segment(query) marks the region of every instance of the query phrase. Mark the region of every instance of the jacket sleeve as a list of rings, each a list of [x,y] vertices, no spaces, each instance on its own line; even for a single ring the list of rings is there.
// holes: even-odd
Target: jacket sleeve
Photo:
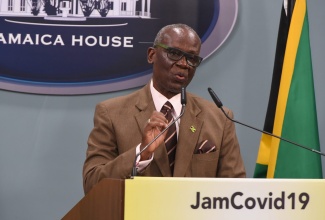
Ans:
[[[223,138],[220,151],[220,155],[218,165],[217,177],[229,177],[233,178],[242,177],[242,178],[246,177],[246,173],[243,160],[242,159],[240,151],[240,148],[236,134],[235,125],[231,120],[227,119],[225,122]],[[229,108],[227,113],[229,117],[233,118],[233,113]]]
[[[108,113],[108,107],[101,103],[96,106],[94,117],[94,126],[88,138],[88,147],[86,155],[86,158],[83,169],[83,185],[85,194],[96,184],[103,178],[115,178],[124,179],[130,176],[136,152],[136,146],[132,147],[128,150],[120,154],[117,144],[117,140],[111,116]]]

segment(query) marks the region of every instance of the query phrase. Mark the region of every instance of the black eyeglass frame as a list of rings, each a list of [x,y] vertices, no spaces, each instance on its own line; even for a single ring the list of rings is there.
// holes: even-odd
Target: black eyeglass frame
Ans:
[[[195,68],[198,67],[203,59],[202,57],[192,54],[185,52],[177,48],[167,46],[167,45],[160,43],[158,43],[154,45],[154,48],[159,47],[160,47],[166,50],[167,52],[167,57],[172,60],[174,61],[178,61],[184,57],[185,56],[187,64],[190,66]],[[178,59],[172,58],[170,54],[173,51],[180,52],[181,56]],[[197,59],[197,64],[194,64],[189,61],[189,59],[193,59],[193,58]]]

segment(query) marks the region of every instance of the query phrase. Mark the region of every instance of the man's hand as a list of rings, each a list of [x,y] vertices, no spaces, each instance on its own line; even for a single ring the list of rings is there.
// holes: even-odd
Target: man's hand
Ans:
[[[156,111],[154,111],[148,120],[145,126],[143,135],[142,136],[142,141],[140,147],[140,151],[149,143],[164,129],[168,126],[168,122],[164,115],[160,112]],[[140,161],[144,160],[148,160],[151,156],[152,154],[164,140],[167,133],[168,132],[165,132],[150,145],[145,151],[141,153],[141,157]]]

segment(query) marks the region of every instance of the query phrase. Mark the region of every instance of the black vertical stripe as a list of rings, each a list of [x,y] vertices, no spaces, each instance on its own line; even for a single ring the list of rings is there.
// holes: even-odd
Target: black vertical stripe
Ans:
[[[282,71],[287,40],[288,33],[290,25],[291,18],[295,2],[295,0],[288,0],[288,14],[285,13],[284,6],[282,5],[281,15],[278,33],[276,49],[273,72],[271,87],[268,105],[264,126],[264,130],[271,133],[273,132],[273,128],[276,109],[277,102],[280,83]]]

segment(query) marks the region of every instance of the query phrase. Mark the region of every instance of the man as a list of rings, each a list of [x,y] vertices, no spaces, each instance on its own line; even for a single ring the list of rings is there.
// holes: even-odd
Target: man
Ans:
[[[167,101],[173,105],[168,107],[174,118],[181,113],[180,93],[182,87],[186,87],[191,81],[199,64],[203,60],[199,56],[201,41],[196,32],[185,24],[174,24],[162,28],[157,35],[153,46],[148,49],[147,59],[153,66],[153,73],[152,80],[141,89],[129,95],[115,98],[99,103],[96,107],[94,119],[94,127],[89,137],[87,155],[83,172],[85,194],[103,178],[126,178],[130,177],[133,165],[136,164],[138,175],[145,176],[172,177],[245,177],[245,170],[239,147],[234,124],[224,116],[222,112],[213,103],[187,92],[187,102],[184,115],[176,123],[176,128],[172,126],[147,148],[143,150],[169,123],[164,114],[160,111]],[[175,142],[170,149],[166,148],[172,138]],[[143,151],[134,164],[136,153]],[[233,117],[232,112],[225,107],[228,116]],[[172,134],[166,134],[172,129]]]

